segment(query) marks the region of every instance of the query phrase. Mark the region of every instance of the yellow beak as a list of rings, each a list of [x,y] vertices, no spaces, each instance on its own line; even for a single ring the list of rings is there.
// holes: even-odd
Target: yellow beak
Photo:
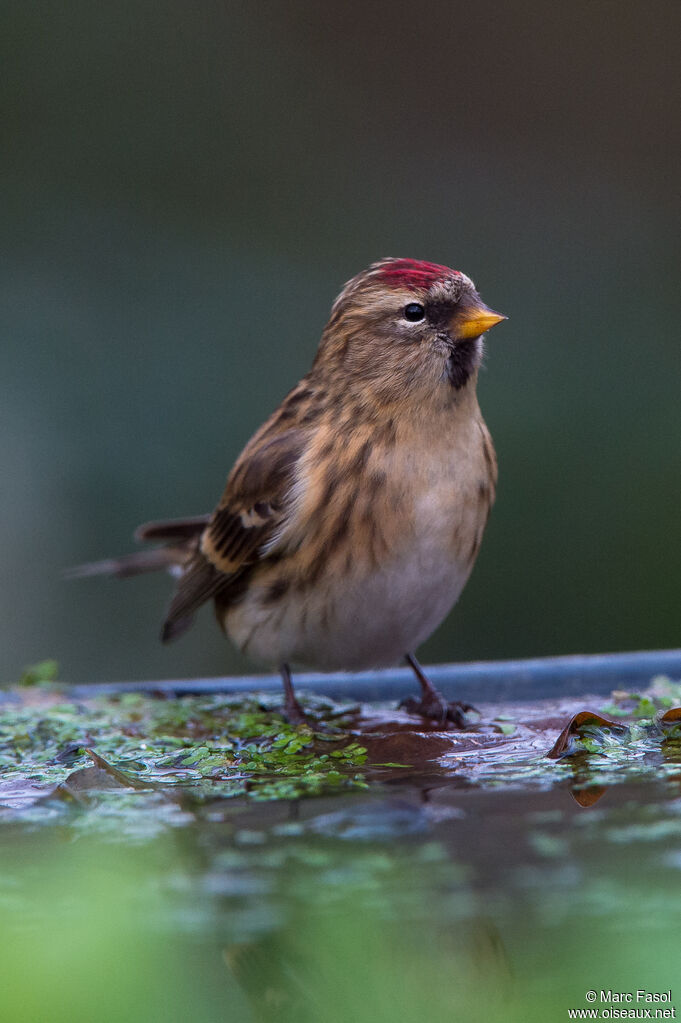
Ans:
[[[476,303],[468,304],[458,310],[450,323],[450,329],[454,338],[462,340],[476,338],[500,322],[506,320],[507,317],[494,311],[478,300]]]

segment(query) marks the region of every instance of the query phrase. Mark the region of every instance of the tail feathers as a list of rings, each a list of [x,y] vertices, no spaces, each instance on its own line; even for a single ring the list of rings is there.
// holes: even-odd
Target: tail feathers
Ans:
[[[199,536],[204,530],[210,519],[211,515],[202,515],[189,518],[153,521],[140,525],[136,530],[134,536],[137,541],[149,541],[170,540],[177,541],[188,540]]]
[[[171,603],[161,637],[164,643],[179,636],[191,625],[196,609],[216,593],[224,585],[222,576],[199,553],[200,537],[210,519],[210,514],[190,518],[156,521],[143,524],[134,532],[137,541],[165,541],[165,545],[149,550],[83,564],[66,570],[65,577],[71,579],[103,576],[126,577],[159,570],[167,570],[179,578],[178,589]]]
[[[105,575],[122,578],[159,570],[166,570],[179,572],[183,563],[187,557],[187,553],[184,549],[168,547],[164,547],[153,550],[134,553],[116,558],[105,559],[76,566],[65,570],[64,577],[70,579],[84,578]]]
[[[135,530],[135,539],[139,541],[166,541],[168,545],[155,549],[79,565],[65,571],[65,577],[71,579],[107,575],[121,578],[158,570],[168,570],[177,575],[181,575],[182,570],[197,548],[199,538],[210,518],[209,514],[189,518],[154,521],[143,524]]]

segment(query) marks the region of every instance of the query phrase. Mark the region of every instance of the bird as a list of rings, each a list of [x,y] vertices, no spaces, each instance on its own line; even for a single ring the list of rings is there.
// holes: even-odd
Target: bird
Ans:
[[[77,567],[71,574],[127,576],[165,567],[178,577],[160,635],[165,643],[185,633],[200,606],[212,601],[219,624],[234,645],[256,663],[280,670],[284,688],[284,715],[296,725],[307,720],[292,684],[292,667],[323,671],[379,669],[407,662],[420,684],[420,694],[403,702],[406,711],[449,727],[462,727],[469,704],[448,703],[430,681],[414,654],[456,604],[474,565],[496,491],[498,460],[477,400],[476,385],[483,354],[483,334],[506,318],[485,305],[468,275],[446,266],[414,258],[379,259],[347,282],[333,304],[310,369],[247,443],[230,473],[222,496],[212,514],[146,523],[137,529],[135,539],[161,544],[152,549]]]

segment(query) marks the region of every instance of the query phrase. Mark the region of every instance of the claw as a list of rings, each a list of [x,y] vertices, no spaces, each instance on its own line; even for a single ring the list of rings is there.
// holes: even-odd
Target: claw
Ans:
[[[421,687],[421,698],[410,697],[402,701],[398,706],[408,712],[438,722],[445,728],[449,722],[455,727],[462,729],[467,726],[466,712],[473,712],[477,713],[476,708],[469,704],[459,701],[448,702],[433,685],[425,674],[421,666],[412,653],[407,653],[405,659],[408,665],[412,668]]]
[[[303,725],[311,727],[311,721],[306,715],[297,700],[292,703],[288,704],[281,708],[281,715],[288,723],[294,726]]]
[[[407,712],[438,723],[442,726],[452,725],[456,728],[463,729],[467,727],[468,723],[466,712],[476,710],[472,705],[458,701],[448,702],[438,693],[420,698],[409,697],[400,702],[399,707]]]

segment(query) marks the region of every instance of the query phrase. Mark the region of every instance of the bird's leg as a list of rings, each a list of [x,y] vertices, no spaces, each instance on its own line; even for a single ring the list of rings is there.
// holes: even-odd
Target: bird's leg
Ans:
[[[444,726],[452,724],[459,728],[465,727],[466,723],[465,712],[476,710],[472,705],[456,701],[448,702],[429,680],[418,661],[413,654],[407,653],[405,657],[406,662],[412,669],[421,686],[421,698],[411,697],[407,698],[400,703],[400,707],[411,713],[440,722]]]
[[[290,667],[286,664],[282,664],[280,668],[285,694],[284,717],[293,725],[309,723],[302,708],[295,695],[291,677]]]

